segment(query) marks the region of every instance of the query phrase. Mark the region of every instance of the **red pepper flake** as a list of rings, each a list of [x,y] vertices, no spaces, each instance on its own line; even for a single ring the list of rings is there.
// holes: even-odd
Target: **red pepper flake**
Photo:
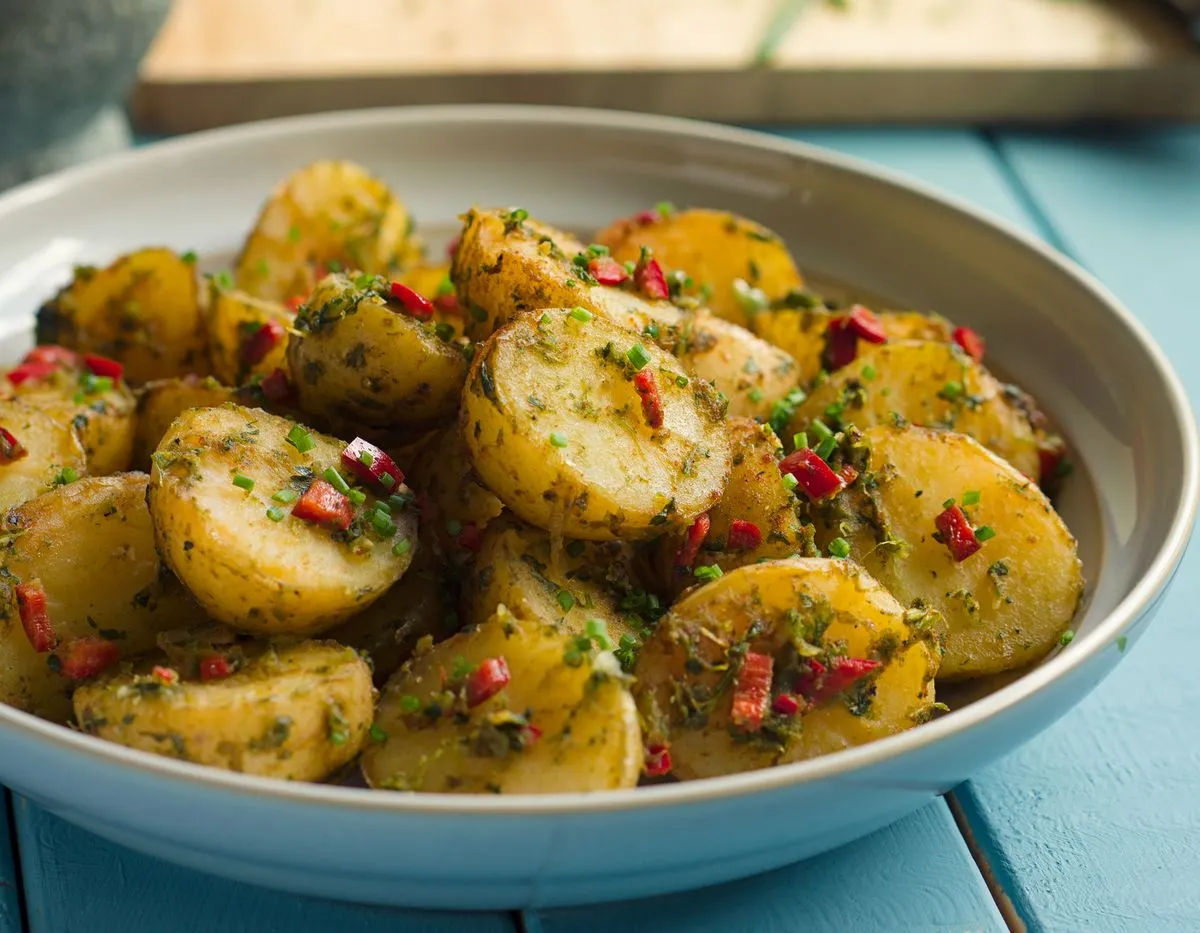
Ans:
[[[781,693],[773,701],[771,708],[775,714],[787,717],[793,717],[799,713],[800,709],[800,704],[794,695],[787,693]]]
[[[462,529],[457,539],[459,544],[464,548],[473,552],[479,552],[482,546],[483,540],[481,529],[474,523],[468,523],[463,525]]]
[[[735,519],[731,523],[727,538],[726,547],[731,550],[748,550],[758,547],[762,542],[763,538],[761,530],[755,523],[741,519]]]
[[[828,667],[813,659],[807,659],[809,671],[797,678],[794,686],[795,690],[807,699],[810,707],[815,707],[834,698],[870,674],[881,666],[881,662],[875,660],[846,657],[836,657],[831,659]]]
[[[1054,485],[1066,456],[1066,446],[1062,439],[1056,437],[1042,441],[1038,447],[1039,469],[1038,485],[1044,489]]]
[[[280,404],[293,404],[296,400],[295,390],[287,373],[282,368],[277,368],[257,384],[266,400]]]
[[[32,647],[38,653],[47,653],[55,647],[57,640],[48,612],[45,593],[40,583],[36,581],[18,584],[15,589],[21,624]]]
[[[810,448],[801,448],[779,461],[780,474],[791,475],[797,480],[797,484],[813,502],[821,501],[839,492],[845,484],[843,478],[833,471],[825,461]]]
[[[473,708],[493,697],[507,686],[510,680],[510,673],[506,661],[502,656],[485,659],[468,677],[466,684],[466,700],[468,708]]]
[[[881,344],[886,343],[887,337],[882,321],[874,313],[864,306],[860,305],[854,305],[845,319],[849,328],[860,338],[874,344]]]
[[[85,354],[83,358],[85,367],[93,374],[99,377],[109,377],[115,382],[120,381],[123,375],[124,368],[123,364],[117,361],[103,356],[92,354]]]
[[[849,464],[845,464],[838,472],[838,475],[846,486],[853,484],[857,480],[859,473],[855,467]]]
[[[826,367],[831,371],[839,369],[853,361],[857,355],[857,341],[861,339],[877,344],[885,343],[887,338],[882,322],[873,312],[861,305],[854,305],[847,314],[836,317],[829,324],[826,336],[825,361]]]
[[[644,250],[634,271],[633,280],[638,290],[647,297],[653,299],[665,300],[669,298],[669,291],[663,271],[657,260],[649,256],[648,251]]]
[[[677,554],[675,563],[679,567],[690,567],[694,562],[711,527],[711,521],[708,514],[704,513],[697,517],[687,531],[685,541]]]
[[[307,300],[306,296],[297,294],[290,297],[286,300],[285,305],[292,313],[297,313]]]
[[[935,518],[935,524],[956,562],[961,562],[978,551],[982,545],[978,540],[966,517],[958,505],[951,505]]]
[[[343,449],[340,459],[343,465],[363,482],[370,484],[379,490],[390,493],[398,488],[405,478],[404,474],[389,455],[376,446],[361,437],[357,437]],[[390,477],[390,482],[384,480],[384,476]]]
[[[985,355],[985,341],[977,332],[970,328],[964,327],[956,327],[952,333],[952,340],[962,349],[977,363],[982,363]]]
[[[73,681],[79,681],[95,676],[120,661],[120,649],[115,643],[93,636],[86,636],[73,639],[65,643],[59,653],[60,672],[63,677]]]
[[[286,328],[280,322],[273,320],[267,320],[254,333],[244,340],[240,348],[240,362],[243,367],[250,367],[258,364],[279,344],[286,334]]]
[[[633,379],[634,387],[641,400],[644,415],[648,426],[655,430],[662,428],[664,421],[664,408],[654,373],[648,369],[642,369],[635,374]]]
[[[591,258],[588,263],[589,271],[599,284],[609,286],[618,286],[630,277],[623,265],[619,263],[610,255],[603,255]]]
[[[537,726],[531,723],[527,725],[523,731],[523,746],[528,747],[537,743],[541,738],[543,734],[542,730]]]
[[[462,309],[455,294],[445,294],[436,296],[433,300],[435,308],[445,314],[452,314],[461,315]]]
[[[744,656],[735,680],[732,703],[731,720],[734,725],[747,732],[759,731],[770,700],[774,661],[770,655],[749,651]]]
[[[672,765],[669,748],[666,744],[652,744],[645,748],[643,771],[647,777],[660,777],[669,774],[672,769]]]
[[[202,681],[220,680],[229,677],[233,672],[233,667],[225,655],[214,654],[203,657],[198,662],[199,676]]]
[[[426,321],[432,319],[435,309],[433,303],[411,288],[400,282],[392,282],[390,288],[391,297],[400,303],[407,313],[419,320]]]
[[[633,221],[641,226],[647,226],[657,223],[663,219],[663,214],[659,209],[654,208],[639,212],[632,217]]]
[[[22,443],[6,428],[0,426],[0,465],[7,465],[17,461],[28,455],[28,451]]]
[[[76,368],[79,364],[78,354],[71,350],[57,345],[43,345],[32,348],[23,358],[22,363],[39,363],[50,364],[56,367]]]
[[[152,670],[152,675],[161,683],[168,686],[172,686],[178,683],[180,678],[178,671],[169,667],[155,665]]]
[[[56,374],[60,368],[57,364],[45,362],[26,362],[8,371],[7,378],[16,387],[30,381],[41,381],[49,378]]]
[[[344,530],[349,527],[353,518],[354,508],[349,499],[330,484],[321,479],[315,479],[293,508],[292,513],[295,517],[317,524],[323,525],[339,530]]]

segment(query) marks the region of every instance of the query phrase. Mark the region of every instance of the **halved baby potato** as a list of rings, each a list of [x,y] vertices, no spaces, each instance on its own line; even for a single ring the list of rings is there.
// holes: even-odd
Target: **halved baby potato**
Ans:
[[[72,475],[81,476],[87,473],[86,455],[77,433],[69,419],[58,418],[15,399],[0,399],[0,485],[0,509],[7,509],[32,499],[65,482]]]
[[[255,297],[246,292],[214,284],[207,313],[207,324],[209,335],[209,357],[213,376],[225,385],[240,386],[256,374],[268,375],[278,368],[287,369],[286,353],[289,334],[295,315],[284,304]]]
[[[176,418],[186,409],[214,407],[236,400],[238,394],[212,377],[192,376],[153,381],[143,386],[138,394],[136,424],[133,449],[133,463],[139,469],[150,470],[152,455]]]

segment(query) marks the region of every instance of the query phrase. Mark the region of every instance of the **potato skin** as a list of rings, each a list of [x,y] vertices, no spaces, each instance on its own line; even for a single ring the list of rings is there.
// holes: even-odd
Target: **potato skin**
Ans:
[[[706,382],[687,378],[677,360],[653,345],[641,347],[647,358],[644,368],[654,374],[663,409],[663,428],[652,429],[646,419],[627,358],[638,338],[599,316],[581,323],[568,309],[522,314],[496,333],[475,355],[459,419],[475,470],[490,490],[518,516],[536,527],[587,541],[648,538],[687,524],[717,501],[727,478],[731,455],[720,403]]]
[[[750,770],[846,748],[907,729],[928,718],[934,698],[933,679],[938,664],[929,629],[908,623],[903,607],[867,573],[851,562],[816,558],[794,558],[744,566],[689,593],[671,608],[637,658],[634,689],[647,745],[669,743],[674,775],[685,780]],[[828,666],[830,657],[844,651],[847,656],[880,661],[881,666],[854,688],[789,718],[769,710],[759,731],[740,734],[731,717],[733,690],[740,658],[748,650],[773,657],[773,695],[791,691],[789,677],[798,672],[801,657],[816,657]]]
[[[80,475],[87,474],[87,463],[85,453],[78,436],[68,419],[54,418],[49,414],[15,399],[0,399],[0,426],[9,431],[26,450],[26,455],[0,466],[0,509],[17,506],[54,488],[64,468],[70,468]]]
[[[295,316],[284,304],[257,298],[243,291],[221,287],[213,282],[206,318],[209,340],[208,348],[211,374],[220,382],[232,386],[240,386],[257,374],[268,375],[278,368],[287,369],[286,353],[290,330]],[[282,337],[257,363],[247,363],[243,358],[243,351],[257,330],[271,321],[285,329]]]
[[[393,513],[394,532],[377,533],[364,518],[378,500],[368,494],[348,532],[334,531],[289,514],[295,505],[271,499],[277,491],[290,489],[299,494],[324,471],[339,464],[344,443],[312,432],[313,448],[304,454],[287,441],[293,422],[261,411],[230,404],[218,408],[186,410],[172,425],[155,454],[148,499],[159,553],[212,616],[239,631],[270,635],[310,635],[332,628],[370,605],[405,573],[416,545],[416,519],[412,508]],[[238,473],[255,481],[249,492],[232,483]],[[274,522],[267,510],[278,508],[284,515]],[[392,550],[404,540],[410,543],[399,555]],[[408,498],[408,488],[399,486],[396,494]]]
[[[190,375],[179,378],[152,381],[144,385],[138,393],[136,424],[133,449],[133,462],[138,469],[150,470],[152,455],[176,418],[185,410],[196,407],[214,407],[236,400],[237,395],[234,390],[222,385],[215,378]]]
[[[352,760],[366,743],[373,714],[375,694],[368,665],[352,650],[332,642],[307,642],[286,646],[246,646],[241,664],[230,677],[214,680],[184,679],[169,685],[151,671],[155,665],[170,667],[167,656],[156,656],[79,687],[72,702],[79,725],[86,733],[141,751],[232,771],[287,780],[318,781]]]
[[[1085,587],[1075,539],[1035,483],[965,435],[921,429],[880,426],[864,431],[861,443],[866,452],[859,481],[815,512],[821,546],[837,535],[850,542],[850,556],[861,563],[906,606],[920,600],[944,616],[944,656],[939,676],[947,681],[1016,669],[1039,659],[1054,647],[1076,612]],[[961,502],[967,491],[978,492],[979,503],[962,507],[973,527],[990,526],[996,533],[974,555],[956,563],[947,547],[934,538],[936,517],[950,498]]]
[[[190,372],[203,374],[207,369],[206,334],[194,265],[167,248],[153,247],[127,254],[106,268],[77,267],[73,281],[37,312],[37,343],[56,344],[113,358],[125,364],[125,377],[134,384]]]
[[[158,632],[201,622],[204,614],[157,558],[146,500],[147,476],[132,473],[100,478],[88,477],[57,488],[6,512],[3,522],[3,547],[0,551],[0,701],[60,723],[69,719],[71,682],[53,670],[55,653],[36,654],[23,629],[14,589],[18,583],[39,581],[46,594],[48,613],[60,646],[78,637],[102,637],[118,646],[123,657],[153,648]]]

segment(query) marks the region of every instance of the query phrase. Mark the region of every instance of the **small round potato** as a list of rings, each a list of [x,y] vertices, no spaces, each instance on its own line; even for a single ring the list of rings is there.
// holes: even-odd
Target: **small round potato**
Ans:
[[[173,423],[153,457],[149,504],[160,554],[213,617],[238,630],[258,634],[311,635],[331,628],[367,607],[402,576],[412,559],[416,535],[415,510],[403,507],[412,496],[403,485],[384,501],[363,490],[364,501],[356,506],[321,477],[329,470],[337,471],[345,444],[263,411],[230,404],[217,408],[187,410]],[[305,518],[293,513],[322,489],[328,506]],[[338,511],[350,522],[339,524]],[[377,510],[391,511],[390,519]]]
[[[49,414],[15,399],[0,399],[0,426],[8,435],[0,445],[0,509],[16,506],[53,488],[74,473],[81,476],[87,472],[86,456],[78,435],[69,419],[54,418]]]
[[[238,394],[210,377],[194,376],[154,381],[143,386],[138,394],[136,426],[134,442],[133,463],[139,469],[151,470],[151,457],[173,422],[182,412],[190,408],[203,408],[214,407],[236,400]]]
[[[257,298],[241,290],[223,288],[214,284],[207,314],[207,324],[209,335],[209,357],[213,376],[226,385],[241,386],[256,374],[268,375],[278,368],[287,369],[286,349],[295,314],[283,304]]]
[[[634,334],[598,316],[576,316],[570,308],[522,314],[496,333],[477,353],[463,399],[460,424],[477,473],[492,492],[521,518],[556,535],[591,540],[648,538],[685,525],[718,501],[728,475],[731,453],[723,422],[723,407],[709,383],[689,378],[676,359],[654,345],[644,346]],[[661,410],[652,420],[650,402],[640,396],[635,379],[645,382]]]
[[[319,781],[354,759],[367,741],[375,699],[369,666],[355,651],[332,642],[309,642],[286,646],[248,644],[216,656],[233,671],[227,676],[214,678],[177,671],[164,654],[127,665],[96,682],[81,685],[72,701],[79,726],[87,733],[138,750],[231,771],[295,781]]]

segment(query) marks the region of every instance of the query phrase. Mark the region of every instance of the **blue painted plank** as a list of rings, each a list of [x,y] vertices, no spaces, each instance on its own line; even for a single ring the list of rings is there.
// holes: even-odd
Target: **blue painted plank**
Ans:
[[[29,933],[61,933],[83,929],[91,933],[243,933],[326,933],[330,931],[367,933],[517,933],[515,917],[505,913],[440,913],[348,905],[275,892],[190,871],[117,847],[46,812],[19,796],[13,799],[24,874]]]
[[[1053,728],[958,791],[958,798],[993,871],[1031,930],[1192,931],[1200,929],[1200,687],[1194,664],[1200,653],[1200,628],[1193,617],[1200,600],[1200,549],[1193,546],[1156,621],[1138,643],[1137,651],[1079,708]],[[1056,135],[1001,134],[997,150],[1040,210],[1044,236],[1058,242],[1110,286],[1159,339],[1183,377],[1194,405],[1200,402],[1200,288],[1196,269],[1200,252],[1200,129],[1180,129],[1126,134]]]
[[[961,837],[944,801],[939,800],[895,824],[826,856],[743,881],[675,895],[596,908],[559,909],[525,913],[525,926],[529,933],[636,933],[675,930],[691,933],[833,933],[884,930],[894,933],[935,933],[939,931],[1004,931],[1008,930]]]
[[[0,786],[0,933],[22,933],[23,928],[20,907],[20,883],[17,872],[17,865],[15,849],[15,836],[9,821],[8,811],[9,797],[7,790]]]

